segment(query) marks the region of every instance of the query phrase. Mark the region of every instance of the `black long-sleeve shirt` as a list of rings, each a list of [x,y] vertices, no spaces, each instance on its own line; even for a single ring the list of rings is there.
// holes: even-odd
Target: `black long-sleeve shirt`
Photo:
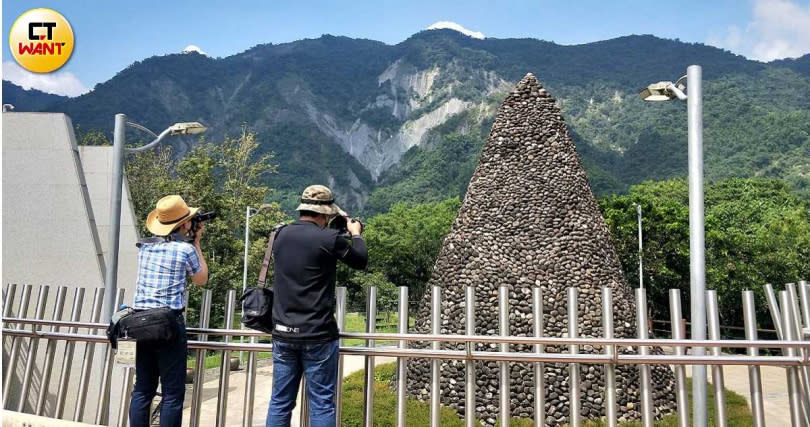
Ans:
[[[365,269],[368,259],[366,247],[362,237],[354,236],[350,242],[333,229],[323,228],[312,222],[299,220],[281,229],[276,236],[273,247],[275,276],[274,289],[273,317],[275,325],[274,338],[289,341],[299,342],[326,341],[338,338],[338,330],[334,316],[335,306],[336,264],[339,259],[353,269]]]

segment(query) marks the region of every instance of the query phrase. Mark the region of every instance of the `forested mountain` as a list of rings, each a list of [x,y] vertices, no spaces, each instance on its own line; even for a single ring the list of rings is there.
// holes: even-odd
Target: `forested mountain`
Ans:
[[[243,123],[256,133],[262,152],[275,151],[279,173],[269,178],[285,208],[290,209],[304,186],[317,181],[334,187],[343,205],[351,210],[384,211],[394,202],[403,200],[428,201],[463,194],[499,103],[518,80],[528,72],[534,73],[561,105],[595,189],[600,194],[622,192],[638,181],[686,175],[686,107],[680,102],[644,103],[636,93],[650,82],[678,79],[689,64],[701,64],[704,72],[705,172],[708,180],[739,176],[770,176],[784,179],[810,195],[810,56],[764,64],[712,47],[647,36],[631,36],[569,47],[535,39],[474,39],[451,30],[422,31],[396,45],[329,35],[290,43],[261,45],[225,58],[211,58],[197,53],[157,56],[134,63],[89,93],[40,109],[67,112],[82,129],[111,133],[114,114],[120,112],[158,132],[175,121],[198,120],[212,127],[206,138],[217,141],[225,133],[235,135]],[[194,140],[173,140],[176,154],[182,155]]]
[[[24,111],[38,111],[47,109],[56,104],[68,99],[68,97],[46,93],[35,89],[27,90],[7,80],[2,80],[2,100],[3,104],[10,104],[14,106],[15,110]]]

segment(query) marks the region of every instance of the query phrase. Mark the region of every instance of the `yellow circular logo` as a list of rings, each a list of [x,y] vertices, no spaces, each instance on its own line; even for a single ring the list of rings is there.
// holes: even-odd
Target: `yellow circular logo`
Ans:
[[[19,17],[12,26],[9,36],[10,49],[15,60],[24,68],[32,72],[41,73],[46,73],[54,71],[62,67],[68,60],[73,52],[74,44],[74,36],[72,28],[66,19],[59,13],[53,10],[44,8],[30,9]]]

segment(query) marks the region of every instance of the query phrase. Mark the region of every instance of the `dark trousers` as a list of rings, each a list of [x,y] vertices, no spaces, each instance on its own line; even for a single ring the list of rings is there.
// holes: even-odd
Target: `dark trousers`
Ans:
[[[136,356],[136,380],[131,398],[129,417],[131,427],[146,427],[150,425],[150,412],[152,401],[156,394],[158,384],[160,380],[162,399],[160,414],[160,427],[181,427],[182,413],[185,391],[185,382],[187,362],[187,340],[182,315],[178,315],[179,333],[175,341],[161,345],[137,343]]]

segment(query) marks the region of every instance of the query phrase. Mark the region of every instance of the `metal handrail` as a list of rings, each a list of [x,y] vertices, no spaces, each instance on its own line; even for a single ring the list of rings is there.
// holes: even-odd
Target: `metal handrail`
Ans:
[[[402,349],[394,347],[387,347],[341,346],[339,351],[345,355],[402,357],[413,358],[500,361],[520,362],[587,363],[599,364],[610,363],[622,364],[723,365],[792,366],[810,366],[810,360],[799,356],[745,356],[737,355],[705,356],[651,355],[619,354],[609,355],[598,353],[593,354],[493,352],[484,351],[414,349]],[[10,329],[2,329],[3,334],[10,336],[51,339],[97,343],[107,343],[107,336],[88,334],[78,334]],[[272,344],[257,344],[232,342],[188,341],[187,345],[189,349],[201,349],[219,351],[232,351],[263,352],[272,351]]]
[[[642,346],[671,347],[778,348],[810,349],[810,341],[764,340],[734,340],[722,339],[716,340],[664,339],[614,338],[577,338],[531,337],[488,335],[451,335],[437,334],[340,332],[339,337],[345,339],[367,339],[399,341],[437,341],[451,343],[466,343],[470,342],[490,344],[506,343],[532,345],[537,344],[557,346],[582,345],[632,347]],[[28,324],[38,326],[52,326],[97,329],[107,327],[104,323],[55,321],[21,318],[4,318],[1,322],[15,324]],[[206,334],[210,336],[271,336],[264,332],[252,330],[203,328],[187,327],[186,334]],[[3,332],[12,335],[19,330],[3,328]],[[49,338],[44,331],[36,331],[42,338]]]

